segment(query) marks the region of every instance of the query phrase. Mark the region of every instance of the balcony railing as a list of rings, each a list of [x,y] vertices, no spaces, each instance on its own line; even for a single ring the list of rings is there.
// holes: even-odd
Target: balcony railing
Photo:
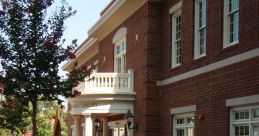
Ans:
[[[94,70],[93,72],[90,76],[90,81],[89,79],[85,79],[85,82],[81,82],[74,90],[78,90],[79,91],[83,94],[87,94],[102,93],[133,93],[134,89],[133,90],[134,82],[134,70],[128,70],[128,72],[126,73],[96,73]]]

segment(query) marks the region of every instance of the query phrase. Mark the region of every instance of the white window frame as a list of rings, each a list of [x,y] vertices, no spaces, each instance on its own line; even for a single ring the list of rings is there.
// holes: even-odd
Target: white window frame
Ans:
[[[172,13],[172,46],[171,55],[172,53],[171,60],[172,58],[171,64],[171,68],[173,68],[177,67],[181,65],[181,45],[182,47],[181,42],[182,44],[181,39],[182,28],[181,30],[182,21],[181,8],[180,6],[177,10]],[[181,16],[180,29],[180,38],[178,39],[176,39],[176,26],[177,28],[176,24],[177,18],[178,17]],[[177,47],[176,42],[180,42],[180,47]]]
[[[194,131],[195,127],[195,119],[196,105],[190,105],[188,106],[187,106],[175,108],[170,109],[170,113],[172,118],[172,122],[173,128],[172,126],[173,131],[171,132],[173,132],[173,136],[177,136],[176,133],[176,129],[179,127],[176,125],[175,125],[177,120],[176,119],[180,117],[188,117],[193,116],[194,118],[194,123],[192,124],[188,124],[179,126],[180,127],[184,127],[188,128],[193,127],[193,133],[195,130]],[[193,134],[194,136],[194,133]]]
[[[229,9],[229,3],[230,5],[229,1],[231,0],[224,0],[224,23],[223,30],[224,28],[223,33],[223,48],[226,48],[237,44],[238,42],[239,44],[239,4],[240,0],[236,0],[238,4],[238,5],[237,9],[234,10],[230,12]],[[230,17],[235,14],[237,14],[237,19],[236,24],[237,22],[236,26],[237,24],[236,29],[238,30],[235,30],[237,35],[237,39],[235,41],[231,42],[230,39],[230,22],[231,24],[230,19]],[[234,35],[233,38],[234,40]]]
[[[194,59],[197,59],[206,56],[206,43],[207,39],[206,30],[207,18],[206,20],[207,12],[207,0],[195,0],[195,16],[194,39]],[[203,31],[205,31],[204,34],[204,43],[205,44],[201,45],[201,34],[199,34]],[[200,3],[202,3],[203,6],[205,6],[204,10],[200,7]],[[204,23],[202,27],[200,21],[201,19]],[[204,15],[206,17],[201,17],[200,14],[201,11],[203,16]],[[203,48],[204,52],[202,54],[201,52],[201,48]]]
[[[124,37],[122,38],[116,42],[115,41],[114,52],[114,71],[117,72],[125,73],[127,71],[126,68],[126,54],[127,46],[126,37]],[[123,51],[118,54],[117,51],[118,48],[116,47],[121,46],[120,48],[122,47],[122,43],[124,43],[124,47],[125,49]],[[121,70],[118,70],[118,63],[117,59],[120,58],[121,60]],[[123,56],[125,57],[123,60]]]
[[[242,125],[248,125],[249,127],[249,136],[254,136],[253,133],[253,126],[259,126],[259,118],[254,118],[252,112],[255,109],[259,109],[259,104],[255,105],[245,106],[231,107],[230,110],[230,136],[235,136],[235,126]],[[250,118],[246,119],[235,120],[235,112],[239,112],[237,111],[249,111],[249,117]]]
[[[190,128],[194,129],[193,130],[193,135],[194,135],[195,119],[195,114],[193,113],[184,113],[182,114],[177,114],[173,115],[173,136],[177,136],[177,130],[180,129],[184,129],[184,136],[187,136],[188,130]],[[189,124],[187,123],[187,119],[188,117],[192,117],[194,118],[194,122],[193,124]],[[177,124],[177,119],[179,119],[180,118],[184,118],[184,124]]]

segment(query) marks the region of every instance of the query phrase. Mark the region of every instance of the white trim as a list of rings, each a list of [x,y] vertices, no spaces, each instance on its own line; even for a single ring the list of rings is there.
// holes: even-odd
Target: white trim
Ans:
[[[107,19],[111,17],[115,11],[116,11],[127,1],[125,0],[116,0],[110,7],[93,26],[89,29],[88,34],[88,35],[92,35],[94,31],[96,31],[103,23],[107,21]]]
[[[179,64],[172,65],[171,68],[172,69],[176,68],[182,65],[180,64],[182,63],[177,63]]]
[[[236,106],[244,105],[248,104],[252,104],[259,103],[259,93],[258,95],[254,95],[250,96],[240,97],[231,99],[227,99],[226,101],[226,105],[227,107]]]
[[[188,106],[176,108],[172,108],[170,111],[171,114],[180,114],[184,113],[195,112],[196,110],[196,105],[190,105],[192,106]]]
[[[179,1],[179,2],[169,9],[169,14],[172,14],[182,7],[182,1]]]
[[[126,37],[127,32],[127,28],[125,27],[123,27],[119,29],[115,34],[113,38],[112,43],[114,44],[120,40],[121,38]]]
[[[94,38],[90,38],[88,42],[84,44],[84,46],[78,50],[79,51],[74,54],[77,56],[79,56],[92,46],[92,45],[98,41],[98,39]]]
[[[214,63],[198,68],[185,73],[180,74],[166,79],[164,80],[158,81],[156,82],[157,86],[162,86],[166,85],[189,78],[202,74],[208,72],[218,69],[237,63],[250,59],[254,58],[259,56],[259,48],[258,48],[251,50],[231,57],[230,57]]]

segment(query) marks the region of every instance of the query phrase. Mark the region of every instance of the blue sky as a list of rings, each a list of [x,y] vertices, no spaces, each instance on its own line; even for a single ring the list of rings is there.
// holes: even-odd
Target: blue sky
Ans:
[[[100,17],[100,13],[106,6],[111,1],[109,0],[67,0],[69,4],[69,5],[73,7],[73,9],[77,10],[77,11],[76,15],[68,19],[65,23],[66,28],[67,28],[63,36],[67,41],[67,42],[71,42],[74,38],[78,39],[78,44],[81,44],[87,37],[87,31],[97,22]],[[65,73],[60,70],[60,74],[64,75]],[[66,103],[66,101],[63,97],[63,99],[65,102],[64,106],[68,105]],[[61,64],[61,65],[62,66],[64,63]]]
[[[64,34],[64,38],[69,42],[73,40],[74,38],[78,39],[78,44],[82,43],[87,37],[87,31],[97,22],[100,17],[100,13],[106,6],[110,1],[111,0],[67,0],[69,4],[69,5],[73,7],[73,9],[77,10],[77,14],[66,21],[65,25],[67,28]]]
[[[71,7],[72,6],[74,10],[78,10],[77,11],[76,15],[69,18],[65,23],[65,25],[66,29],[64,33],[63,38],[65,38],[67,42],[67,44],[70,44],[73,39],[78,39],[78,45],[79,45],[86,39],[88,35],[87,34],[88,30],[99,20],[100,16],[100,12],[109,4],[110,0],[67,0],[67,1]],[[60,68],[60,73],[61,75],[65,75],[65,72],[62,71],[61,68],[64,64],[65,63],[61,63]],[[58,0],[54,3],[57,5],[53,5],[53,8],[59,5],[61,0]]]

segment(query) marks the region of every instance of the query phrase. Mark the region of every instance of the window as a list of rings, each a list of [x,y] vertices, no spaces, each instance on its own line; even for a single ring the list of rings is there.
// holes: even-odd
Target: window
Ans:
[[[176,67],[181,65],[181,12],[182,11],[178,10],[174,12],[172,16],[172,68]]]
[[[121,73],[125,73],[126,71],[126,40],[124,37],[123,39],[115,43],[115,62],[114,60],[115,64],[115,72]]]
[[[196,0],[195,3],[195,32],[194,37],[195,35],[194,46],[194,55],[195,59],[202,57],[206,55],[206,0]]]
[[[239,108],[235,108],[231,109],[230,116],[230,127],[231,133],[230,131],[230,136],[259,136],[259,105],[257,106],[245,107]]]
[[[194,114],[192,113],[190,114],[179,114],[173,115],[173,130],[174,136],[194,136]]]
[[[239,42],[239,0],[224,0],[224,35],[224,47],[227,47],[235,44]]]

